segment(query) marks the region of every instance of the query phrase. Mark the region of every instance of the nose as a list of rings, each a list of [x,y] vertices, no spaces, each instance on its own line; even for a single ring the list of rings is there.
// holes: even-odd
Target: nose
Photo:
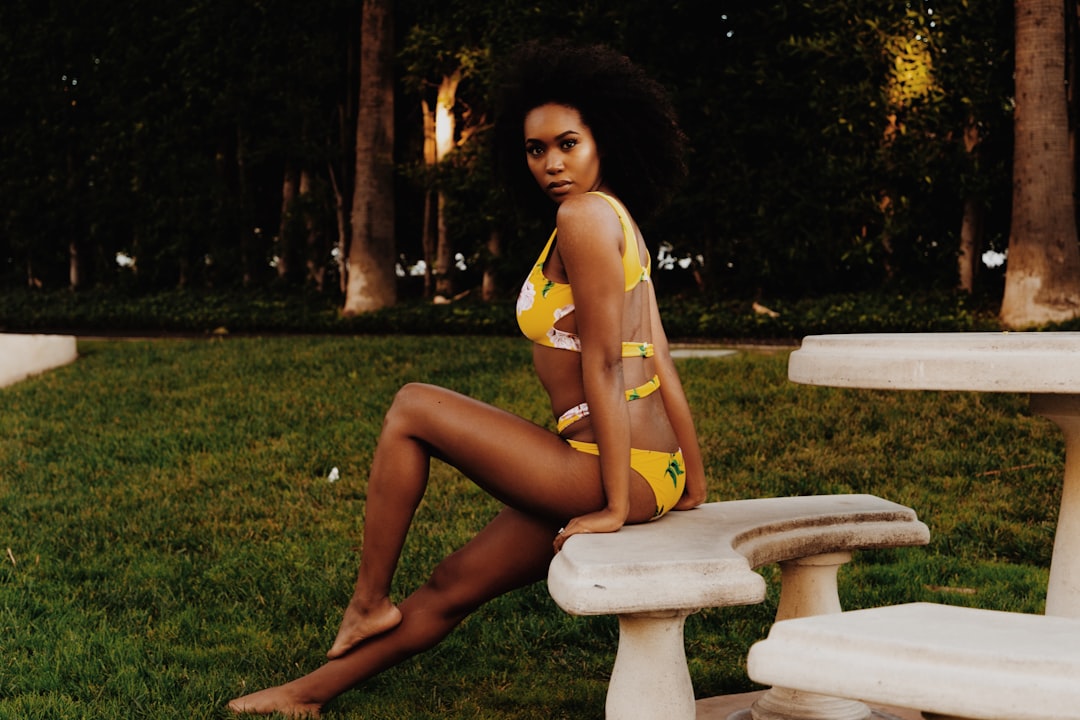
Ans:
[[[547,156],[546,170],[549,174],[553,174],[559,172],[564,169],[563,160],[560,153],[550,152]]]

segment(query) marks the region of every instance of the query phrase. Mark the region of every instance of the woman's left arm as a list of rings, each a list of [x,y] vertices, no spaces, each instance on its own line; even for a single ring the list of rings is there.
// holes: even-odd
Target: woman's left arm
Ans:
[[[660,391],[666,413],[679,443],[686,466],[686,483],[683,495],[672,509],[684,510],[696,507],[706,501],[707,485],[701,451],[689,404],[671,355],[666,334],[663,328],[654,291],[650,282],[651,304],[651,325],[657,374],[660,380]]]
[[[623,324],[624,277],[622,262],[622,230],[618,218],[604,199],[594,196],[584,196],[563,202],[558,211],[558,252],[574,294],[576,324],[581,343],[582,380],[600,460],[601,479],[607,502],[605,508],[571,520],[565,528],[564,537],[581,532],[614,532],[624,525],[629,513],[630,454],[631,440],[629,413],[624,390],[621,337]]]

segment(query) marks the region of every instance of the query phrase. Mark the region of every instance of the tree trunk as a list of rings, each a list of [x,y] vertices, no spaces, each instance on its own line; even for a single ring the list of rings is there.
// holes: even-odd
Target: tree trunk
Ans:
[[[346,292],[347,271],[345,260],[348,244],[347,240],[349,236],[348,219],[345,207],[345,196],[338,182],[333,163],[328,163],[328,170],[334,201],[334,210],[337,232],[337,238],[335,244],[334,256],[339,276],[339,289],[342,293]]]
[[[958,289],[969,293],[973,293],[978,273],[984,234],[984,207],[977,197],[970,194],[964,199],[958,258]],[[963,141],[965,150],[971,160],[974,167],[978,167],[978,156],[980,152],[981,135],[975,118],[970,116],[963,132]]]
[[[27,287],[36,289],[40,289],[43,285],[40,279],[36,277],[33,267],[32,259],[28,256],[26,261],[27,283]]]
[[[71,239],[68,246],[69,266],[69,288],[72,290],[77,290],[81,288],[82,281],[81,270],[82,264],[78,244],[75,239]]]
[[[1016,0],[1016,42],[1013,201],[1004,298],[999,316],[1005,326],[1016,329],[1063,321],[1080,315],[1080,263],[1073,192],[1075,179],[1070,147],[1065,78],[1065,11],[1061,0]]]
[[[1069,126],[1069,157],[1076,161],[1076,132],[1077,112],[1080,107],[1080,97],[1075,91],[1075,85],[1077,78],[1077,65],[1078,59],[1076,49],[1078,22],[1079,18],[1078,13],[1078,2],[1065,1],[1065,53],[1066,95],[1067,111],[1072,121]]]
[[[489,302],[495,298],[498,290],[495,271],[495,264],[501,255],[502,243],[501,232],[497,229],[491,229],[487,243],[488,257],[482,280],[482,298],[485,302]]]
[[[66,227],[68,235],[68,262],[69,288],[74,291],[80,289],[82,284],[82,261],[79,249],[79,241],[77,236],[76,225],[74,221],[75,213],[69,212]],[[75,205],[74,199],[77,197],[75,191],[76,185],[73,156],[69,153],[67,157],[67,176],[66,187],[73,206]]]
[[[969,197],[964,201],[962,222],[960,234],[960,245],[958,257],[959,289],[969,293],[973,292],[976,278],[978,273],[978,265],[981,253],[983,228],[983,212],[979,202],[975,198]]]
[[[240,260],[242,267],[242,285],[246,288],[251,286],[256,282],[261,268],[257,267],[264,259],[257,244],[259,237],[254,227],[255,222],[251,192],[250,171],[246,161],[248,142],[248,135],[242,126],[237,126],[236,131],[236,141],[235,162],[237,178],[237,194],[241,220],[239,225],[240,241]]]
[[[352,231],[347,266],[348,278],[343,314],[349,316],[393,305],[396,300],[394,213],[393,121],[392,10],[391,0],[363,0],[362,21],[359,104],[356,128],[356,175],[351,220]]]
[[[283,172],[282,195],[280,210],[278,236],[278,251],[276,261],[276,268],[279,279],[288,281],[293,273],[293,259],[296,253],[293,244],[295,239],[291,220],[298,192],[298,175],[296,169],[287,164]]]
[[[438,213],[436,204],[435,191],[431,186],[435,175],[434,169],[437,163],[436,123],[435,116],[426,100],[422,100],[423,130],[424,135],[423,152],[425,165],[428,169],[428,186],[424,194],[422,234],[422,248],[424,263],[424,299],[430,299],[434,292],[434,269],[436,262],[436,250],[438,242],[436,217]]]
[[[440,188],[436,194],[436,213],[437,243],[435,273],[435,287],[436,297],[441,296],[447,299],[453,295],[453,276],[454,266],[451,246],[449,240],[445,209],[446,201],[445,193]]]
[[[434,267],[436,262],[437,230],[435,219],[437,215],[436,198],[435,190],[429,189],[425,191],[423,203],[422,250],[425,265],[423,291],[425,299],[430,299],[434,292]]]
[[[315,191],[311,171],[303,170],[300,176],[299,195],[302,200],[303,223],[305,242],[305,255],[306,277],[307,281],[313,284],[317,292],[322,293],[325,288],[326,260],[329,249],[326,237],[321,225],[317,221],[315,215],[316,204],[312,196]]]
[[[462,78],[462,73],[460,69],[443,77],[438,91],[435,112],[436,163],[441,163],[454,147],[456,135],[456,126],[453,108],[456,102],[456,92]],[[437,242],[435,272],[435,290],[437,296],[450,297],[454,295],[453,273],[455,269],[445,214],[446,198],[444,192],[440,187],[437,192]]]

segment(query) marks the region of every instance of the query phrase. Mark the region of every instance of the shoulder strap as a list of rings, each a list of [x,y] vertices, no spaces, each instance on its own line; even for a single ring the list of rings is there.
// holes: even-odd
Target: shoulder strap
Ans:
[[[643,267],[638,249],[637,238],[629,218],[629,213],[619,201],[605,193],[597,191],[593,191],[588,194],[595,194],[605,199],[612,207],[616,213],[623,229],[625,250],[623,254],[631,259],[634,267]]]
[[[541,266],[546,262],[557,234],[557,229],[552,231],[552,232],[537,261],[536,265]]]

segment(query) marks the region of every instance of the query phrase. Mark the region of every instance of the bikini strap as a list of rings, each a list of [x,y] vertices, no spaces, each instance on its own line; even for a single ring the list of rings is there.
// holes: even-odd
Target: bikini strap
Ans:
[[[557,431],[560,435],[566,428],[590,415],[590,409],[586,401],[569,409],[558,418],[556,424]],[[637,387],[626,390],[625,395],[627,401],[632,401],[642,399],[654,393],[660,386],[660,380],[657,374]]]
[[[641,269],[641,274],[637,282],[649,277],[648,269],[642,264],[636,235],[630,222],[628,212],[621,202],[609,195],[599,191],[592,191],[587,194],[593,194],[602,197],[609,203],[616,213],[623,229],[625,248],[624,254],[628,255],[633,262],[632,267],[637,267]],[[626,262],[624,259],[624,267]]]
[[[638,400],[647,397],[656,391],[660,386],[660,380],[658,375],[653,375],[650,379],[643,384],[625,391],[625,396],[628,401]]]
[[[652,343],[646,342],[623,341],[622,346],[622,358],[648,358],[654,356],[654,347]]]

